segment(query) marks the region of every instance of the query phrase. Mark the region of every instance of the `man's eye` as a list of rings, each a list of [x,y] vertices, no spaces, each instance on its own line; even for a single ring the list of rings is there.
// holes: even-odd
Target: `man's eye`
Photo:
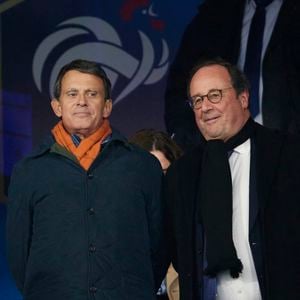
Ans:
[[[220,95],[219,91],[213,91],[209,93],[209,97],[212,98],[218,98]]]
[[[194,98],[194,103],[198,103],[203,101],[201,96],[198,96]]]
[[[75,92],[70,92],[66,94],[70,97],[76,97],[77,95],[77,93]]]
[[[97,92],[93,91],[89,92],[87,94],[88,97],[96,97],[97,96]]]

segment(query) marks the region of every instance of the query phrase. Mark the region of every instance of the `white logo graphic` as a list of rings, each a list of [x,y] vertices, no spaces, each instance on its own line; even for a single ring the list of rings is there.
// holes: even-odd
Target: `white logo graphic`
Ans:
[[[116,104],[124,98],[141,84],[148,85],[158,82],[166,73],[169,65],[169,49],[166,41],[162,38],[162,53],[158,65],[154,65],[155,58],[155,54],[153,46],[149,38],[142,31],[138,31],[139,36],[142,48],[142,56],[140,60],[131,55],[122,48],[122,43],[115,29],[108,23],[101,19],[87,16],[88,17],[78,17],[67,20],[59,24],[56,32],[46,37],[38,47],[33,58],[33,75],[34,81],[39,91],[42,91],[42,74],[47,59],[52,51],[61,43],[72,37],[86,35],[92,33],[95,37],[96,41],[78,44],[68,49],[58,58],[51,71],[49,85],[50,94],[51,96],[55,80],[61,67],[73,60],[79,58],[96,61],[102,65],[111,81],[113,88],[120,74],[130,81],[116,98],[113,104]]]

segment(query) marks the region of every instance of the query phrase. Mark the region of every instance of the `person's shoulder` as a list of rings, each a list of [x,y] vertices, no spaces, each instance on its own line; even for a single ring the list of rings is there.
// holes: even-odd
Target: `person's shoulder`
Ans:
[[[198,145],[188,151],[184,154],[169,167],[168,173],[172,173],[174,172],[182,174],[187,174],[194,170],[198,169],[200,167],[202,156],[202,150],[201,146]]]
[[[196,159],[197,162],[202,156],[202,147],[199,145],[197,145],[195,146],[184,153],[178,160],[179,165],[194,164]]]
[[[263,144],[268,145],[269,149],[271,149],[275,147],[279,147],[283,150],[282,151],[290,149],[293,153],[294,152],[300,151],[300,135],[282,131],[282,130],[268,128],[264,126],[257,124],[256,125],[256,141],[259,145]]]
[[[163,174],[161,165],[157,158],[149,152],[143,149],[136,145],[130,143],[131,150],[130,151],[126,162],[131,170],[134,170],[134,174],[138,175],[138,180],[142,182],[146,182],[146,186],[159,183],[160,184]]]
[[[289,141],[293,143],[299,143],[300,139],[300,135],[298,134],[292,133],[277,129],[271,128],[255,123],[256,129],[255,127],[256,134],[257,136],[261,136],[263,137],[277,139]]]
[[[154,168],[160,170],[162,170],[158,161],[152,154],[138,146],[134,144],[129,142],[124,135],[121,134],[117,129],[113,129],[112,140],[112,142],[114,142],[122,147],[126,148],[128,150],[126,155],[127,159],[137,167],[146,168],[149,170],[149,168]]]
[[[129,143],[132,148],[132,154],[142,163],[146,165],[151,165],[156,168],[161,168],[160,164],[157,158],[149,152],[143,149],[137,145]]]
[[[54,141],[53,137],[50,135],[46,137],[45,137],[43,141],[37,146],[32,149],[33,150],[21,159],[15,164],[14,169],[21,169],[27,167],[29,167],[32,163],[36,161],[41,157],[47,152],[49,152],[52,145],[53,145]]]
[[[21,187],[24,192],[25,189],[30,189],[31,186],[36,183],[36,180],[38,180],[41,173],[45,170],[43,162],[43,158],[45,153],[49,151],[51,143],[53,143],[53,139],[47,137],[40,145],[36,147],[27,155],[18,161],[13,167],[12,173],[10,178],[9,189],[10,194],[12,191]]]

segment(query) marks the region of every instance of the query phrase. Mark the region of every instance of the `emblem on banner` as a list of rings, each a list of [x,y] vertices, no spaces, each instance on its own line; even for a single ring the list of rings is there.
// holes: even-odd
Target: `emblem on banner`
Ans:
[[[161,40],[162,46],[158,57],[151,41],[147,35],[139,29],[138,33],[142,51],[140,59],[131,54],[123,47],[121,39],[116,30],[107,22],[102,19],[88,16],[69,19],[59,24],[56,31],[45,38],[38,47],[34,55],[32,68],[34,81],[39,91],[43,90],[43,77],[46,67],[47,60],[55,50],[55,53],[64,46],[64,42],[66,46],[69,38],[77,38],[81,41],[74,46],[68,47],[58,58],[50,71],[48,87],[52,96],[54,82],[61,67],[74,59],[80,58],[99,62],[103,67],[111,80],[113,88],[119,77],[122,76],[126,79],[126,85],[114,100],[114,104],[118,103],[139,86],[154,84],[161,80],[168,70],[169,62],[169,49],[165,39]],[[95,39],[82,42],[84,36],[92,34]]]

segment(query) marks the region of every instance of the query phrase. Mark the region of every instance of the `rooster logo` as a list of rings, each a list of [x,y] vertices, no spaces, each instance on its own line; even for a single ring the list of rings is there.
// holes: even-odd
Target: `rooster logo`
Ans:
[[[141,85],[150,85],[156,83],[166,74],[169,64],[169,49],[165,39],[160,40],[162,44],[160,56],[157,57],[152,42],[146,34],[140,30],[137,31],[141,45],[141,57],[137,58],[132,55],[124,49],[121,39],[115,29],[108,23],[102,19],[88,16],[83,16],[67,20],[57,25],[57,30],[45,38],[38,47],[34,55],[32,68],[34,81],[39,91],[43,91],[43,73],[45,73],[45,65],[47,60],[53,51],[57,51],[71,39],[79,40],[75,45],[68,48],[59,56],[50,72],[48,88],[51,96],[55,80],[61,67],[74,59],[79,58],[96,61],[102,65],[110,79],[113,87],[121,75],[126,79],[126,84],[123,90],[117,96],[114,102],[115,105],[127,96],[135,89]],[[82,42],[85,37],[91,37],[88,42]]]
[[[126,22],[130,21],[133,19],[133,15],[140,9],[142,9],[141,13],[148,16],[148,20],[150,24],[151,27],[156,30],[160,31],[164,30],[165,26],[165,25],[164,21],[160,19],[157,13],[155,12],[153,2],[152,4],[150,0],[126,0],[124,4],[121,9],[121,18]]]

